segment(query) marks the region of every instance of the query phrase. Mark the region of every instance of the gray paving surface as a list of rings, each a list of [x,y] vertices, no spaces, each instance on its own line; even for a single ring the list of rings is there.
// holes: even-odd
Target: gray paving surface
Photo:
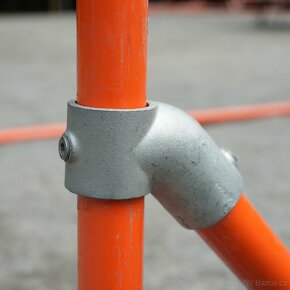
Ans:
[[[188,109],[290,100],[290,30],[283,27],[266,28],[256,25],[253,17],[247,16],[208,13],[201,15],[155,13],[150,18],[150,28],[148,80],[148,96]],[[57,141],[53,140],[0,147],[0,290],[61,290],[76,289],[76,199],[63,188],[63,164],[58,158],[56,149]],[[74,15],[53,15],[0,16],[0,127],[29,124],[65,121],[65,102],[75,96],[75,27]],[[207,129],[220,145],[230,148],[239,158],[240,169],[244,176],[249,197],[286,244],[290,248],[289,206],[290,198],[289,170],[290,166],[290,147],[289,118],[208,127]],[[194,232],[184,230],[167,214],[153,198],[147,197],[146,204],[145,273],[144,283],[147,290],[200,289],[234,290],[243,289],[234,277]]]

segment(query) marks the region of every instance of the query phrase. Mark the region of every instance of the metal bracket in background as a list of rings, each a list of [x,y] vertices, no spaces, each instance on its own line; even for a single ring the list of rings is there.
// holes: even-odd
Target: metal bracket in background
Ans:
[[[59,144],[60,155],[66,162],[65,184],[67,189],[75,193],[91,197],[106,199],[128,199],[143,196],[151,192],[172,215],[185,227],[197,229],[211,226],[220,220],[234,207],[243,189],[242,179],[236,167],[214,142],[199,124],[184,112],[172,106],[163,103],[149,102],[147,108],[130,110],[124,109],[97,109],[78,105],[71,100],[68,104],[68,115],[67,130],[61,138]]]

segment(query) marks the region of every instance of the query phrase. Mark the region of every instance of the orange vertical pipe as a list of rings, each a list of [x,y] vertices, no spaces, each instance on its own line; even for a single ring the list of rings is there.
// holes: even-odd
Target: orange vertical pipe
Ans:
[[[101,108],[137,108],[146,106],[146,69],[147,47],[147,21],[148,5],[147,0],[77,0],[77,102],[82,105]],[[78,290],[141,290],[143,282],[143,239],[144,197],[130,200],[115,201],[95,199],[78,196]]]
[[[143,239],[144,197],[135,199],[120,201],[115,201],[95,199],[78,196],[78,290],[141,290],[143,282]]]
[[[227,216],[214,226],[197,231],[201,236],[229,267],[239,278],[246,287],[250,289],[290,289],[290,254],[288,250],[270,228],[244,195],[242,195],[236,206]]]
[[[147,51],[147,21],[148,5],[147,0],[112,0],[108,1],[94,0],[79,0],[77,4],[77,64],[78,68],[77,73],[78,102],[86,106],[106,108],[133,108],[144,107],[146,103],[146,73]]]

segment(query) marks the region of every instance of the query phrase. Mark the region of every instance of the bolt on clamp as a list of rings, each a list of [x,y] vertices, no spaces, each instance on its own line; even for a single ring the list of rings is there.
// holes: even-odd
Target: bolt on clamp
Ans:
[[[143,196],[151,192],[169,212],[185,227],[191,229],[198,229],[208,227],[220,221],[235,205],[243,189],[243,183],[242,178],[236,167],[236,159],[229,151],[221,150],[199,124],[184,112],[172,106],[163,103],[149,102],[147,107],[139,109],[98,109],[79,105],[74,101],[69,101],[68,106],[68,114],[67,129],[59,141],[59,152],[62,159],[66,161],[65,180],[65,187],[72,192],[90,197],[105,199],[128,199]]]

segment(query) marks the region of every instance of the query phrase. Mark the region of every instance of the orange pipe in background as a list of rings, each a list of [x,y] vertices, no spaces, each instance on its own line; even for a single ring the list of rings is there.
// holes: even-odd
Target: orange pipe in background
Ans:
[[[9,128],[1,129],[0,132],[0,144],[20,142],[27,141],[42,139],[56,138],[60,138],[60,137],[64,132],[66,128],[66,124],[64,123],[61,123],[57,124],[48,124],[31,126],[23,127]]]
[[[290,254],[288,250],[270,228],[244,195],[243,194],[234,209],[223,219],[215,225],[206,229],[199,230],[198,233],[219,256],[237,276],[248,289],[290,289]]]
[[[78,0],[77,5],[77,39],[78,91],[77,102],[82,105],[101,108],[139,108],[146,106],[146,73],[147,51],[147,21],[148,5],[147,0],[114,0],[108,1]],[[78,196],[78,290],[141,290],[143,283],[143,232],[144,198],[115,201],[96,199]]]
[[[290,103],[271,103],[269,104],[253,105],[236,107],[208,109],[188,112],[189,114],[198,120],[201,124],[206,125],[228,122],[241,121],[254,119],[274,117],[277,116],[290,116]]]
[[[283,116],[290,116],[290,103],[272,103],[274,104],[257,105],[237,107],[221,108],[191,111],[188,113],[203,125],[210,125],[219,123],[230,122],[244,121],[262,118],[267,118]],[[67,124],[63,123],[58,124],[48,124],[23,127],[0,129],[0,144],[26,141],[50,138],[59,138],[65,130]]]

